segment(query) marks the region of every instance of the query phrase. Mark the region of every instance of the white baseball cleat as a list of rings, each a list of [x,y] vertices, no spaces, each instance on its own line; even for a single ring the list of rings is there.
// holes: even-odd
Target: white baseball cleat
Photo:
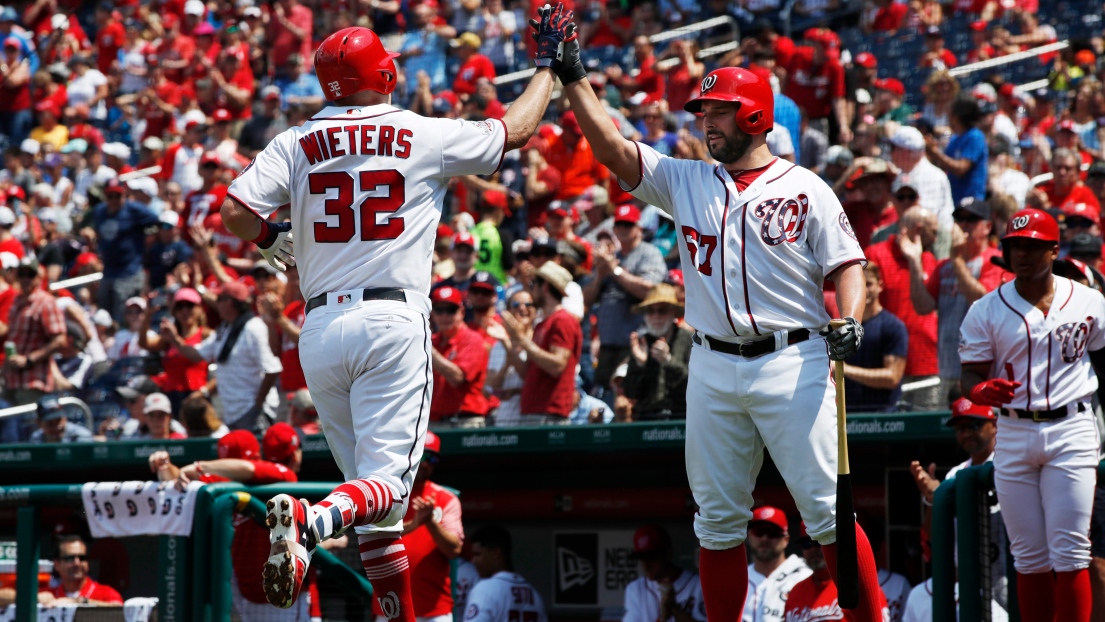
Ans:
[[[289,608],[294,604],[305,581],[305,577],[316,545],[312,531],[309,527],[313,513],[305,500],[297,500],[286,494],[279,494],[267,502],[266,526],[270,529],[270,555],[263,568],[263,586],[266,597],[270,604],[280,608]]]

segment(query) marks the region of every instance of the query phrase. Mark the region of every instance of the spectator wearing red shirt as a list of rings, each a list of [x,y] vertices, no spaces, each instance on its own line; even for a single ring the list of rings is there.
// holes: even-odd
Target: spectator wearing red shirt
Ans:
[[[847,114],[846,89],[844,71],[838,60],[839,41],[831,31],[821,28],[812,28],[805,32],[806,46],[798,48],[786,68],[789,75],[784,94],[794,100],[806,114],[812,125],[819,124],[819,129],[829,137],[832,144],[845,144],[851,142],[852,134]]]
[[[657,59],[653,44],[647,36],[639,35],[633,40],[634,55],[638,70],[635,75],[624,77],[620,85],[623,90],[631,93],[642,92],[646,94],[645,102],[650,103],[658,102],[665,97],[665,82],[662,74],[656,71],[655,66]]]
[[[110,4],[100,3],[97,7],[95,13],[96,32],[97,66],[98,70],[105,75],[109,75],[118,57],[118,51],[124,47],[126,38],[126,31],[121,21],[121,16],[117,11],[113,10]]]
[[[926,31],[924,40],[925,52],[920,59],[920,66],[924,68],[949,69],[957,67],[958,61],[954,53],[944,47],[945,43],[941,26],[931,26]]]
[[[283,369],[280,378],[280,389],[286,393],[293,393],[307,387],[299,355],[299,338],[305,319],[305,303],[301,294],[298,270],[295,266],[289,266],[284,273],[287,279],[283,295],[271,292],[259,297],[258,301],[262,316],[269,328],[269,343],[273,351],[279,353]]]
[[[582,194],[589,187],[595,185],[604,185],[610,173],[596,158],[590,145],[582,133],[574,112],[569,110],[562,115],[560,122],[561,132],[557,133],[551,126],[546,126],[539,131],[548,145],[544,158],[548,164],[560,171],[560,183],[555,199],[570,201]]]
[[[469,284],[466,301],[469,313],[467,323],[470,328],[478,333],[484,339],[489,350],[498,340],[490,334],[499,334],[501,322],[496,309],[501,283],[494,275],[486,271],[477,271],[473,276]]]
[[[50,372],[53,354],[65,345],[67,330],[64,317],[53,296],[42,289],[43,278],[41,269],[37,261],[32,258],[24,258],[16,270],[16,277],[21,290],[12,305],[8,320],[9,331],[5,339],[14,343],[16,354],[8,357],[4,364],[5,399],[13,405],[21,405],[34,403],[45,394],[55,391],[54,375]]]
[[[908,238],[909,243],[920,244],[922,249],[921,266],[924,275],[931,275],[937,262],[930,250],[935,242],[939,225],[934,214],[922,207],[911,207],[900,216],[898,233],[864,249],[869,262],[879,267],[884,287],[879,298],[883,307],[906,325],[909,338],[909,352],[902,381],[906,383],[938,376],[937,339],[937,319],[934,314],[918,315],[912,304],[910,290],[911,277],[908,261],[901,249],[901,238]],[[942,410],[947,405],[940,402],[937,387],[916,392],[908,396],[915,410],[924,411]]]
[[[580,38],[582,47],[591,49],[611,46],[620,48],[625,46],[629,41],[633,31],[634,24],[632,16],[626,13],[620,2],[596,2],[591,5],[595,7],[583,15],[584,19],[580,23]],[[541,1],[532,2],[531,15],[541,6]]]
[[[64,535],[59,539],[57,555],[54,560],[54,568],[60,579],[59,583],[50,590],[39,592],[38,602],[46,606],[54,606],[78,604],[109,606],[122,606],[123,600],[119,592],[112,587],[95,582],[89,575],[89,558],[87,546],[80,535]]]
[[[987,22],[980,20],[974,20],[969,26],[971,32],[972,48],[967,54],[967,63],[973,63],[997,57],[999,53],[989,41],[989,34],[987,31]],[[1011,90],[1013,85],[1008,83],[1002,87],[1009,86]],[[1012,91],[1008,92],[1011,96]]]
[[[14,254],[18,259],[22,259],[25,255],[25,251],[22,243],[13,235],[12,230],[16,223],[16,214],[11,208],[4,206],[0,206],[0,252],[8,252]]]
[[[465,312],[463,296],[457,288],[445,285],[431,291],[432,317],[435,328],[433,337],[432,366],[434,377],[434,389],[430,412],[430,426],[438,428],[483,428],[489,405],[483,390],[487,372],[489,350],[483,337],[464,323]]]
[[[1078,214],[1083,208],[1100,214],[1101,206],[1091,189],[1083,183],[1080,177],[1082,160],[1077,151],[1060,147],[1053,152],[1051,162],[1053,179],[1038,188],[1045,193],[1049,203],[1048,207],[1060,210],[1065,213]],[[1078,206],[1084,206],[1081,210]]]
[[[846,200],[842,206],[851,223],[857,239],[863,249],[869,245],[874,232],[892,224],[897,220],[897,213],[892,201],[890,190],[897,173],[889,167],[886,161],[876,158],[858,159],[853,166],[850,174],[846,174],[838,184],[843,186],[848,191],[854,191],[862,199]]]
[[[20,51],[21,41],[11,35],[3,40],[2,56],[4,65],[7,69],[0,75],[0,132],[10,137],[11,144],[18,145],[29,136],[33,123],[30,62],[28,58],[23,58]]]
[[[250,67],[238,53],[226,52],[223,56],[223,60],[216,69],[212,69],[210,75],[217,90],[215,94],[215,109],[208,111],[214,114],[219,109],[226,109],[234,121],[234,126],[230,132],[237,136],[244,121],[252,117],[252,104],[254,89],[254,77]]]
[[[452,90],[464,99],[476,93],[478,80],[483,77],[493,81],[496,76],[494,65],[488,57],[479,53],[482,42],[477,34],[470,32],[465,32],[450,42],[456,49],[456,56],[461,63],[454,80]]]
[[[518,321],[507,310],[502,313],[504,326],[513,341],[527,353],[520,408],[520,425],[567,425],[574,406],[576,370],[582,350],[582,331],[579,320],[561,306],[572,277],[568,270],[549,260],[539,268],[535,275],[532,294],[535,304],[541,308],[544,319],[535,328],[532,338],[524,334]]]
[[[308,70],[313,66],[313,41],[312,37],[313,19],[313,11],[296,0],[277,0],[272,6],[272,12],[269,24],[269,36],[271,43],[269,52],[271,56],[269,67],[275,67],[279,75],[291,54],[298,54],[306,61]]]
[[[162,22],[165,32],[160,43],[156,49],[157,63],[164,71],[166,78],[178,84],[184,84],[185,70],[192,61],[196,48],[194,38],[180,33],[180,20],[173,16],[165,15]]]
[[[443,616],[451,620],[453,605],[450,561],[460,556],[464,535],[460,502],[457,495],[429,480],[440,461],[441,440],[433,431],[427,431],[424,450],[411,493],[411,500],[404,518],[403,540],[411,570],[411,589],[415,615],[418,620],[436,620]],[[377,601],[373,606],[377,622],[387,622]]]
[[[894,35],[902,26],[902,22],[909,10],[907,5],[893,0],[875,0],[876,10],[863,20],[861,26],[864,31],[869,33],[873,32],[888,36]]]
[[[173,405],[173,412],[179,412],[180,404],[189,396],[209,398],[211,389],[208,385],[208,365],[207,361],[193,362],[181,353],[177,343],[197,348],[210,330],[206,328],[201,295],[195,289],[184,287],[174,293],[170,307],[170,316],[162,319],[156,333],[151,332],[152,316],[163,309],[151,303],[146,306],[143,316],[143,322],[138,332],[140,347],[160,356],[163,372],[151,378],[169,398]]]
[[[540,227],[544,225],[547,207],[560,191],[562,175],[559,169],[549,164],[546,158],[550,144],[541,136],[533,136],[521,150],[521,156],[526,165],[524,193],[527,207],[526,215],[527,228]]]
[[[699,86],[700,81],[705,72],[705,64],[698,60],[698,55],[700,48],[697,42],[693,40],[675,39],[664,53],[664,57],[678,59],[678,63],[665,69],[659,67],[658,71],[665,75],[666,85],[666,98],[669,110],[682,111],[685,104]]]
[[[206,222],[209,216],[220,212],[221,207],[226,198],[228,187],[218,181],[218,172],[221,166],[218,156],[213,152],[206,152],[200,157],[198,169],[199,175],[202,181],[200,188],[187,194],[185,198],[185,207],[182,217],[182,237],[189,244],[193,243],[191,232],[192,228],[198,224],[211,229],[210,223]]]

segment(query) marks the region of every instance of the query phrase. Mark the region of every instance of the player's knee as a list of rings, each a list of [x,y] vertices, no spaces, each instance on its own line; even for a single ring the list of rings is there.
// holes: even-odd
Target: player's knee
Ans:
[[[726,550],[743,544],[746,538],[746,528],[748,519],[735,519],[731,517],[727,519],[713,519],[701,514],[695,516],[694,529],[702,548],[713,550]]]
[[[1045,547],[1037,550],[1014,552],[1014,567],[1018,573],[1027,574],[1033,574],[1049,572],[1053,569],[1052,562]]]

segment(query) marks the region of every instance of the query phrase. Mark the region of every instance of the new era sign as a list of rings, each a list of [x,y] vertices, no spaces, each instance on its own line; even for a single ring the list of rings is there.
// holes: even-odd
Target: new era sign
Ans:
[[[623,604],[625,587],[637,576],[637,563],[628,556],[632,550],[632,531],[613,531],[558,533],[554,534],[555,580],[554,604],[558,606],[617,606]]]

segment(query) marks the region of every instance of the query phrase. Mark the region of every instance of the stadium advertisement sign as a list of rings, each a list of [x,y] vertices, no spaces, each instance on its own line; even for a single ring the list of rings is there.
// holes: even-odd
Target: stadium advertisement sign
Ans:
[[[633,530],[602,530],[586,532],[558,532],[554,534],[555,589],[553,601],[554,606],[581,607],[616,607],[623,605],[625,587],[638,576],[637,560],[631,559]]]

